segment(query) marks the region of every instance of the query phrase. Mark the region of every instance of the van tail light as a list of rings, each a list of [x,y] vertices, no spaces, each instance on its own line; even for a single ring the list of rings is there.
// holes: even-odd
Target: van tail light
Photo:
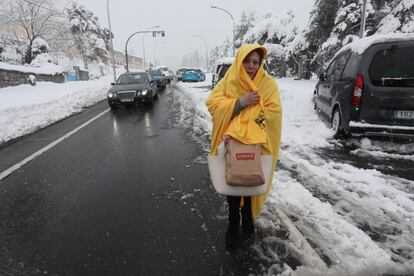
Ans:
[[[359,106],[361,102],[361,98],[363,93],[364,82],[362,74],[357,74],[355,78],[355,83],[352,95],[352,105],[355,106]]]

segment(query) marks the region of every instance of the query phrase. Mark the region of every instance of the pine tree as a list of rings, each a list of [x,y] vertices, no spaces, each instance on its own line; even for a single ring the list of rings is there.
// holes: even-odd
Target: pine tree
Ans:
[[[339,8],[338,1],[336,0],[317,0],[314,9],[310,12],[310,22],[308,26],[308,31],[304,33],[308,44],[308,51],[313,55],[316,53],[322,44],[324,42],[328,39],[334,27],[335,22],[335,18]]]

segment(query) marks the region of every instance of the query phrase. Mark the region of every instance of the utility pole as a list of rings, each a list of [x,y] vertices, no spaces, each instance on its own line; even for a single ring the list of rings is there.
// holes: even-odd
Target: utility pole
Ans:
[[[364,36],[365,29],[366,15],[366,0],[363,0],[363,2],[361,14],[361,18],[360,33],[360,38],[363,38]]]
[[[110,40],[111,54],[112,62],[113,72],[114,82],[116,82],[116,77],[115,60],[114,54],[113,41],[113,37],[111,27],[110,17],[109,8],[109,0],[107,0],[107,12],[108,22],[110,34]]]

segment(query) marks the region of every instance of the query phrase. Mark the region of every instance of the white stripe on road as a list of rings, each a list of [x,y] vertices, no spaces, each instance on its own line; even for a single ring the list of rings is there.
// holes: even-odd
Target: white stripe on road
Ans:
[[[13,166],[6,170],[1,173],[0,174],[0,181],[2,180],[35,158],[39,156],[59,143],[63,141],[71,136],[86,126],[106,113],[111,109],[107,109],[78,127],[71,131],[66,134],[60,138],[49,144],[31,155]]]

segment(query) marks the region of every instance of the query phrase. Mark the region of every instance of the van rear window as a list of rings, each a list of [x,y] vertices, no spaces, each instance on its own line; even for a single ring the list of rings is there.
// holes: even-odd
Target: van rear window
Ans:
[[[223,64],[223,65],[219,73],[219,79],[222,79],[228,70],[230,66],[229,64]]]
[[[375,86],[392,87],[414,87],[414,47],[401,48],[393,46],[382,50],[376,53],[373,59],[369,70],[369,74],[371,81]]]

